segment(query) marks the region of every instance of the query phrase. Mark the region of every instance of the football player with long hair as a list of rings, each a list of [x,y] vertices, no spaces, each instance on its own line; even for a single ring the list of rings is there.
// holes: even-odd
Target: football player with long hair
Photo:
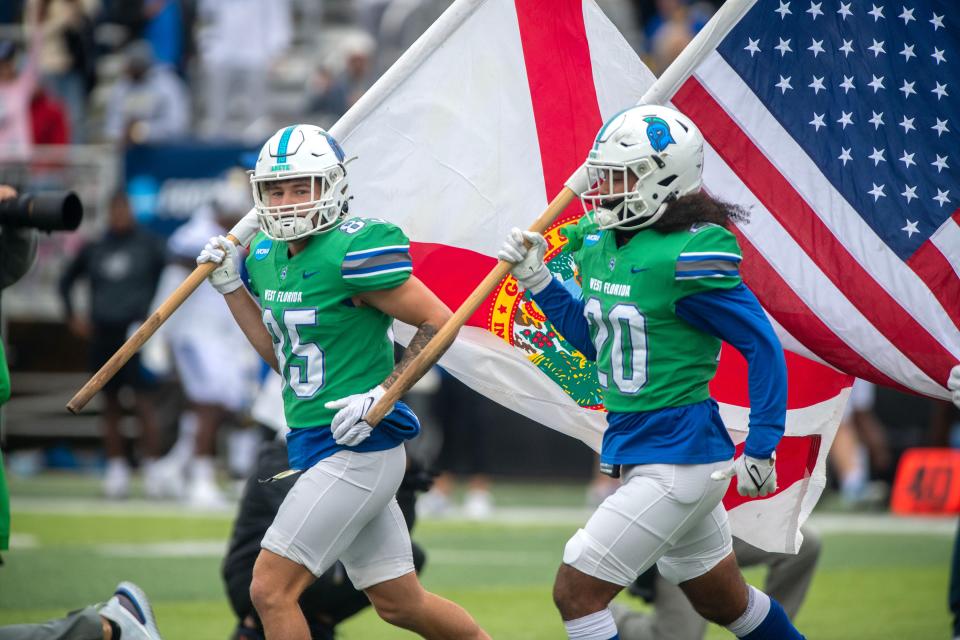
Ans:
[[[382,619],[428,638],[462,640],[488,637],[462,607],[424,590],[415,574],[409,534],[395,497],[405,471],[404,441],[418,435],[419,423],[412,411],[400,401],[375,429],[361,419],[448,318],[452,312],[413,275],[408,239],[398,227],[376,218],[347,217],[348,184],[343,151],[331,135],[317,126],[293,125],[279,131],[263,146],[250,180],[260,231],[252,240],[246,262],[252,297],[241,281],[238,248],[221,236],[212,238],[197,260],[219,264],[209,276],[254,348],[283,378],[284,414],[291,431],[287,438],[290,468],[302,471],[263,538],[253,574],[250,594],[269,640],[309,639],[310,630],[297,602],[303,590],[340,559],[353,585],[365,592]],[[393,343],[387,332],[394,318],[418,328],[401,361],[394,366]]]
[[[730,529],[722,500],[729,476],[736,475],[740,494],[765,496],[777,490],[774,450],[783,433],[786,407],[786,371],[782,348],[759,303],[740,278],[741,251],[727,225],[746,212],[702,193],[703,137],[689,117],[663,106],[640,106],[622,111],[602,126],[576,186],[587,214],[565,235],[582,279],[583,299],[578,299],[552,277],[543,260],[547,243],[540,234],[513,229],[500,251],[499,258],[515,263],[512,272],[567,340],[595,363],[608,415],[601,453],[601,469],[621,479],[621,486],[599,506],[584,527],[568,541],[554,587],[554,598],[571,640],[607,640],[618,636],[608,605],[617,593],[656,562],[662,576],[682,589],[700,615],[727,628],[738,637],[753,640],[802,639],[778,603],[744,581],[732,550]],[[750,430],[744,454],[734,460],[734,447],[707,387],[716,370],[722,340],[744,354],[749,364]]]

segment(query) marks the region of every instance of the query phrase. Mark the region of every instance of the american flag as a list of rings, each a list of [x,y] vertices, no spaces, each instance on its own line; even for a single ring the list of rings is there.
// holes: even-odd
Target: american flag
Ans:
[[[666,97],[698,123],[708,144],[704,184],[714,195],[750,207],[751,219],[737,230],[745,255],[744,276],[790,343],[790,336],[817,357],[846,372],[880,383],[943,398],[949,370],[960,361],[960,154],[958,150],[960,75],[958,5],[947,0],[918,2],[871,2],[827,0],[733,0],[719,13],[703,38],[710,45],[677,62],[684,66]]]

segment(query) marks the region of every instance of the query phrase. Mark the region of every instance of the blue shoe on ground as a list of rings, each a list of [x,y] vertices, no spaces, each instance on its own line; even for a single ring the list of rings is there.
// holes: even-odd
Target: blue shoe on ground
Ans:
[[[116,624],[121,632],[121,640],[162,640],[153,612],[146,594],[136,585],[131,582],[124,581],[118,584],[113,597],[98,611],[99,615]]]

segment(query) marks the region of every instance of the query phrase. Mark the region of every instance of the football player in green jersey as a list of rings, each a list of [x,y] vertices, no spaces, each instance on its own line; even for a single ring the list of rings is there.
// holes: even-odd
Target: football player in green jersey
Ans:
[[[252,297],[241,281],[238,248],[221,236],[212,238],[197,260],[220,265],[209,276],[254,348],[284,378],[283,395],[290,467],[303,472],[287,496],[265,536],[254,570],[250,594],[269,640],[309,639],[309,629],[297,602],[302,591],[339,558],[356,588],[364,590],[382,619],[431,639],[488,638],[464,609],[423,589],[415,575],[409,535],[395,498],[406,464],[403,442],[420,432],[416,415],[400,401],[374,430],[362,418],[450,315],[449,309],[413,275],[408,239],[400,229],[378,218],[346,218],[348,197],[343,151],[329,134],[317,126],[299,125],[283,128],[263,146],[251,179],[260,231],[251,242],[246,264]],[[400,363],[394,366],[393,345],[387,332],[394,318],[419,328]]]
[[[733,555],[727,514],[721,502],[731,475],[737,475],[740,494],[763,497],[777,490],[774,450],[783,433],[786,407],[786,368],[781,346],[757,300],[740,279],[741,254],[735,236],[724,226],[744,213],[701,192],[704,138],[690,119],[671,108],[641,105],[616,114],[599,132],[582,171],[570,186],[579,193],[587,213],[566,236],[582,279],[582,300],[553,279],[543,262],[547,242],[538,234],[513,229],[498,256],[515,264],[512,272],[568,341],[595,362],[609,420],[601,451],[601,468],[622,477],[622,484],[567,543],[553,594],[571,640],[608,640],[619,636],[607,605],[613,597],[655,562],[663,578],[679,585],[701,616],[725,626],[738,637],[753,640],[795,640],[801,638],[777,602],[745,583]],[[722,339],[740,350],[749,361],[750,429],[743,455],[734,460],[734,448],[707,387],[716,370]]]

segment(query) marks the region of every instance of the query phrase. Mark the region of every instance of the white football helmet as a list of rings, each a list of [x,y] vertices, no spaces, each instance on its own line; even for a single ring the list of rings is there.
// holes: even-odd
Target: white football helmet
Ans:
[[[665,212],[670,202],[684,195],[699,191],[702,183],[703,135],[688,117],[668,106],[651,105],[633,107],[615,115],[600,129],[586,163],[590,188],[580,196],[585,211],[593,210],[595,220],[601,229],[613,228],[631,230],[647,227],[657,221]],[[636,181],[630,186],[634,176]]]
[[[264,144],[250,178],[255,206],[261,229],[271,239],[289,241],[332,229],[346,213],[348,184],[343,151],[333,137],[321,127],[300,124],[289,126],[280,130]],[[309,201],[294,205],[270,206],[269,189],[272,182],[309,178],[311,185],[311,196]]]

